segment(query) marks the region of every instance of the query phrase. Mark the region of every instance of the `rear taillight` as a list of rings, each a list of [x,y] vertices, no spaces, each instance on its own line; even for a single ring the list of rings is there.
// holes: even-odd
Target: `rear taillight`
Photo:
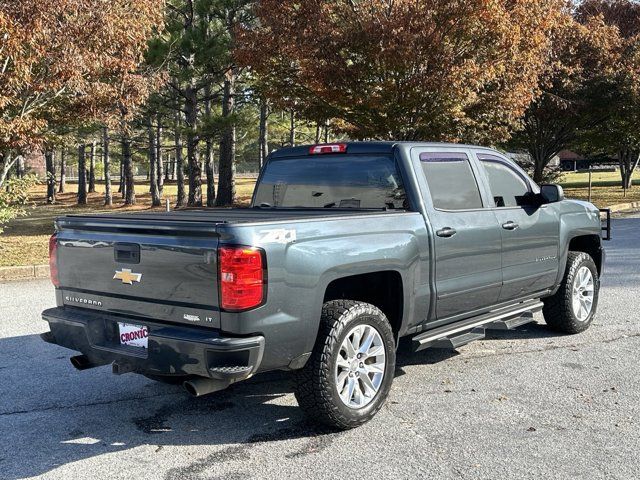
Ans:
[[[50,237],[49,244],[49,256],[50,274],[51,280],[54,286],[59,287],[60,284],[58,276],[57,252],[58,248],[58,244],[56,235],[55,234]]]
[[[347,149],[347,144],[321,144],[310,147],[309,152],[311,154],[320,154],[341,153],[345,153]]]
[[[261,305],[265,300],[266,265],[263,250],[257,248],[237,246],[219,247],[218,256],[220,291],[220,304],[222,309],[229,311],[239,311],[251,309]]]

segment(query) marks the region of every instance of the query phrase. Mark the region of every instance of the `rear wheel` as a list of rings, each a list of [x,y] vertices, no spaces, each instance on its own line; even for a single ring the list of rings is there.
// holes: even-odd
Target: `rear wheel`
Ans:
[[[584,252],[569,252],[566,267],[565,274],[560,287],[554,295],[543,300],[544,304],[543,313],[547,325],[556,330],[569,334],[579,333],[587,329],[592,322],[597,308],[599,289],[599,280],[596,266],[592,258]]]
[[[390,324],[383,313],[376,307],[366,303],[347,300],[329,301],[323,306],[320,329],[314,350],[305,367],[296,373],[296,397],[300,406],[311,419],[336,428],[347,429],[361,425],[373,417],[382,406],[390,390],[395,368],[395,340]]]

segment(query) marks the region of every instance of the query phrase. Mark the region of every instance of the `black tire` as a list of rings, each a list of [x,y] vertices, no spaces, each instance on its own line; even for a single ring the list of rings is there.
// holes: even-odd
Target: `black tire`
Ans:
[[[558,291],[552,296],[543,299],[543,313],[545,321],[550,328],[563,333],[574,334],[585,331],[591,325],[597,309],[600,283],[596,266],[591,256],[583,252],[569,252],[564,276]],[[585,319],[581,320],[577,317],[572,305],[574,284],[578,271],[583,267],[587,267],[591,272],[593,279],[593,302],[590,311]]]
[[[368,421],[379,411],[387,397],[392,383],[395,369],[396,346],[393,332],[385,315],[376,307],[367,303],[348,300],[335,300],[324,303],[317,340],[311,356],[304,367],[296,372],[295,379],[296,384],[295,395],[299,404],[310,420],[335,428],[344,430],[356,427]],[[357,325],[367,325],[373,327],[379,334],[385,349],[385,362],[384,373],[377,392],[366,406],[358,409],[347,406],[340,397],[335,377],[337,358],[345,338]]]

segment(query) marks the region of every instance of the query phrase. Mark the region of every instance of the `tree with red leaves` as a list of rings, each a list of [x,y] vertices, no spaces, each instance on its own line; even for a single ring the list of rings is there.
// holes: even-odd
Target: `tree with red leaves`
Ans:
[[[537,93],[539,76],[544,69],[549,47],[548,34],[559,20],[562,2],[554,0],[444,1],[383,0],[331,1],[263,0],[257,6],[258,23],[239,30],[236,57],[241,65],[249,66],[258,74],[265,91],[278,107],[293,107],[307,117],[319,120],[336,119],[332,124],[354,138],[374,139],[472,141],[490,143],[505,140]]]

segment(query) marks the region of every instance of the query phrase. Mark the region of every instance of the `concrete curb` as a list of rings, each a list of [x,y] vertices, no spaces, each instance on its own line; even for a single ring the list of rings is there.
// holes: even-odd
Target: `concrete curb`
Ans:
[[[610,209],[612,213],[615,213],[624,211],[629,210],[636,209],[640,208],[640,201],[635,201],[637,202],[633,202],[617,204],[611,205],[607,207],[606,208]]]
[[[26,280],[44,278],[49,278],[50,274],[50,268],[48,264],[41,265],[16,266],[4,267],[0,267],[0,282],[20,280]]]

